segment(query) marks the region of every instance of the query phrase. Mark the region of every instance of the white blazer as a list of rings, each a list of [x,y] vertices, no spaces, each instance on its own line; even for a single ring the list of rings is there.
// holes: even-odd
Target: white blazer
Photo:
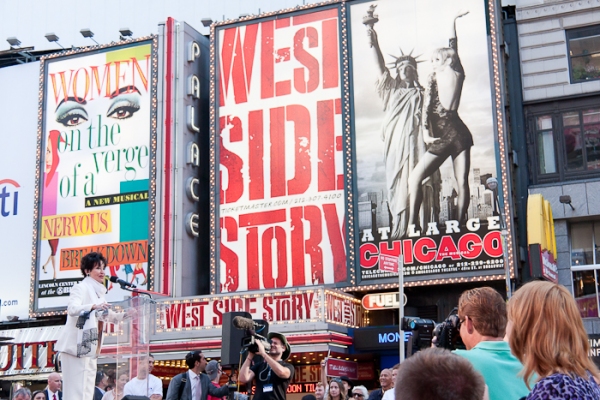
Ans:
[[[106,302],[103,296],[92,298],[90,294],[95,293],[93,288],[84,280],[73,286],[72,285],[67,310],[67,320],[61,331],[61,334],[55,346],[57,351],[66,353],[77,357],[78,328],[76,326],[77,319],[82,311],[91,311],[93,305],[99,301]],[[95,311],[89,314],[90,322],[97,326],[98,323]],[[102,342],[97,345],[101,347]],[[94,353],[89,355],[95,357]]]

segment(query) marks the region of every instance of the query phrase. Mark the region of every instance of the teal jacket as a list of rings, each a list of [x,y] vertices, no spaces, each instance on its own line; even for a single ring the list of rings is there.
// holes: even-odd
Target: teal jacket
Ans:
[[[455,350],[454,353],[469,360],[477,371],[482,374],[489,391],[489,396],[490,400],[517,400],[528,395],[530,391],[525,384],[523,379],[519,374],[523,368],[522,364],[511,352],[508,343],[504,341],[482,341],[470,350]]]

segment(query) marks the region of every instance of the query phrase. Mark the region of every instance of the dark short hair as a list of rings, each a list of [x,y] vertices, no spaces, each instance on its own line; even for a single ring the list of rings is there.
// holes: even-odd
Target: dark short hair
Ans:
[[[407,359],[400,365],[395,386],[395,400],[402,400],[407,399],[414,400],[482,400],[485,390],[485,383],[483,377],[476,371],[468,360],[441,348],[429,348],[419,352]]]
[[[302,400],[316,400],[316,397],[315,396],[311,394],[307,394],[302,397]]]
[[[496,290],[490,287],[480,287],[463,292],[459,298],[458,311],[459,318],[463,319],[466,315],[472,320],[474,328],[482,335],[498,338],[504,337],[507,323],[507,309],[506,302]]]
[[[106,267],[107,261],[105,257],[101,253],[95,252],[91,252],[82,258],[81,263],[80,269],[84,277],[92,270],[93,270],[95,266],[101,262],[103,262]]]
[[[96,373],[95,384],[96,385],[101,382],[105,375],[108,376],[104,371],[100,370],[99,369]]]
[[[195,364],[196,361],[200,361],[201,359],[202,351],[200,350],[193,350],[195,351],[191,351],[186,355],[185,360],[186,364],[190,370],[191,369],[194,368]]]

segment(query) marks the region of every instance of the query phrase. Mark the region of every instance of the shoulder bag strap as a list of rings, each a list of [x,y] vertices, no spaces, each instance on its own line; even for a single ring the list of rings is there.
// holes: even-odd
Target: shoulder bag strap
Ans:
[[[181,397],[184,389],[187,382],[187,372],[185,372],[181,374],[181,380],[178,391],[178,400],[181,400]]]

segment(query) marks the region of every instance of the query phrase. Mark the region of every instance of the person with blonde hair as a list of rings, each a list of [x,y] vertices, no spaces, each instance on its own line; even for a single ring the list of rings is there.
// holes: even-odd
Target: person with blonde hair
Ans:
[[[336,377],[331,379],[329,383],[329,390],[326,396],[326,400],[347,400],[347,391],[344,385],[342,380]]]
[[[543,281],[534,281],[526,284],[514,293],[508,304],[508,313],[509,325],[507,329],[508,341],[513,353],[524,364],[523,378],[527,386],[531,377],[536,374],[537,380],[526,400],[539,399],[600,399],[600,388],[598,384],[600,372],[588,356],[589,345],[587,335],[576,302],[567,289],[560,285]]]

